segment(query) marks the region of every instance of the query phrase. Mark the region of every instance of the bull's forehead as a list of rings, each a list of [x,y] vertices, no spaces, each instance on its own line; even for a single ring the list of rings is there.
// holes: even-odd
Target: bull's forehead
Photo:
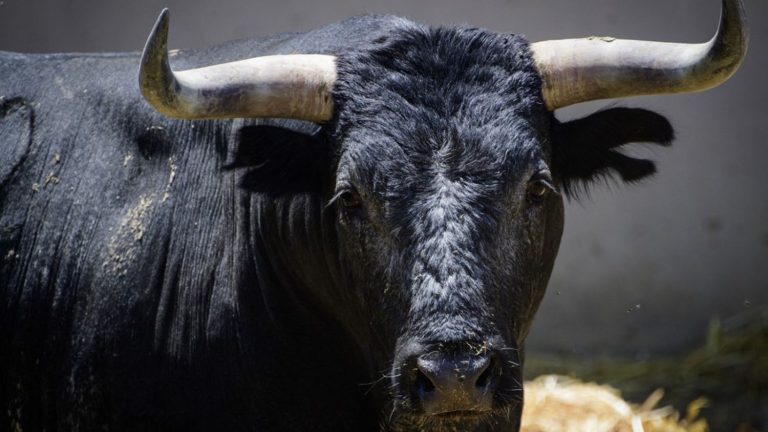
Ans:
[[[359,50],[340,55],[338,59],[339,76],[334,92],[340,112],[340,124],[342,128],[367,123],[369,127],[378,126],[385,130],[405,130],[404,126],[414,123],[451,118],[459,128],[493,128],[517,121],[537,122],[546,112],[541,94],[541,81],[527,41],[519,36],[493,33],[478,29],[456,28],[430,28],[412,24],[392,30],[390,34]]]
[[[335,93],[339,114],[337,133],[342,143],[339,175],[360,182],[362,187],[384,196],[391,204],[404,197],[412,205],[416,200],[448,207],[480,200],[511,177],[522,176],[545,153],[549,117],[541,97],[541,83],[526,41],[518,36],[496,34],[477,29],[445,28],[433,29],[413,25],[394,30],[391,35],[358,52],[341,56],[339,60],[339,79]]]

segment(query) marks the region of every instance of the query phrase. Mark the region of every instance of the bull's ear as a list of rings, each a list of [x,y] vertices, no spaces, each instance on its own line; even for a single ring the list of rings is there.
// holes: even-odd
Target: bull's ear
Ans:
[[[601,111],[584,118],[557,125],[553,147],[553,160],[562,182],[563,191],[571,198],[580,191],[587,190],[590,184],[596,180],[617,176],[625,182],[634,182],[654,174],[656,170],[654,161],[627,156],[620,151],[620,147],[629,143],[647,143],[665,146],[669,146],[674,138],[674,132],[670,123],[664,116],[644,109],[614,108]]]

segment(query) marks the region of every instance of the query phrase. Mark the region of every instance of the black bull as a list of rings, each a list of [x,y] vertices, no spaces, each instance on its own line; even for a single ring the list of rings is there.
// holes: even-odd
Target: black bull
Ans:
[[[0,418],[0,430],[220,430],[301,431],[517,430],[522,404],[521,370],[523,343],[552,269],[563,225],[562,198],[596,177],[614,174],[630,182],[654,173],[654,163],[625,156],[617,148],[632,141],[668,145],[674,133],[665,118],[644,110],[615,108],[563,125],[543,105],[540,80],[525,39],[473,29],[430,29],[393,17],[363,17],[311,32],[236,42],[203,51],[177,53],[171,60],[180,69],[268,54],[303,52],[339,54],[339,78],[334,94],[337,115],[325,126],[292,120],[175,121],[160,116],[142,100],[136,84],[138,54],[72,55],[0,54]]]

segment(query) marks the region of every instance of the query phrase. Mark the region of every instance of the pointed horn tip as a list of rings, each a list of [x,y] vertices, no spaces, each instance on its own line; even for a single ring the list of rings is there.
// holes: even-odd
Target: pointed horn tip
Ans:
[[[169,25],[169,8],[164,8],[160,13],[148,37],[141,57],[139,73],[139,88],[146,101],[159,110],[163,112],[163,103],[167,102],[167,81],[172,75],[168,62],[167,41]]]
[[[161,10],[160,14],[159,14],[155,24],[154,29],[157,29],[161,27],[161,26],[167,28],[169,20],[170,16],[169,18],[170,13],[169,8],[166,7]]]
[[[749,44],[750,34],[749,22],[743,0],[735,0],[735,8],[737,12],[739,17],[738,22],[740,26],[741,37],[741,41],[744,54],[746,54],[747,49]]]
[[[164,8],[160,13],[152,30],[151,31],[146,43],[143,54],[143,59],[145,59],[148,54],[152,54],[157,55],[159,50],[166,51],[169,25],[169,8]]]
[[[725,75],[724,81],[730,78],[739,68],[745,59],[749,46],[750,33],[748,20],[745,9],[743,0],[723,0],[721,12],[721,22],[717,32],[710,43],[718,43],[726,47],[730,50],[730,56],[724,56],[732,61],[730,69]]]

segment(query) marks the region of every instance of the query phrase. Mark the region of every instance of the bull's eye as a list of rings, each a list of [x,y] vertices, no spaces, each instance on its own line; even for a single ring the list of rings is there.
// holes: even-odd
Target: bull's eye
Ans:
[[[337,187],[335,195],[328,202],[327,207],[333,206],[339,210],[339,215],[342,216],[342,220],[348,220],[354,216],[360,216],[360,210],[363,206],[362,200],[359,194],[351,184],[344,184]]]
[[[349,208],[355,208],[359,207],[361,203],[360,200],[359,195],[353,191],[344,191],[340,197],[340,202],[344,207]]]
[[[535,182],[528,190],[528,196],[532,198],[543,198],[549,190],[548,187],[540,182]]]
[[[543,201],[550,192],[555,192],[555,189],[550,182],[545,179],[540,178],[534,179],[529,183],[527,191],[527,198],[530,202],[535,203],[539,203]]]
[[[350,210],[355,209],[360,207],[361,201],[359,196],[356,191],[349,189],[340,192],[337,196],[338,197],[338,201],[342,207]]]

